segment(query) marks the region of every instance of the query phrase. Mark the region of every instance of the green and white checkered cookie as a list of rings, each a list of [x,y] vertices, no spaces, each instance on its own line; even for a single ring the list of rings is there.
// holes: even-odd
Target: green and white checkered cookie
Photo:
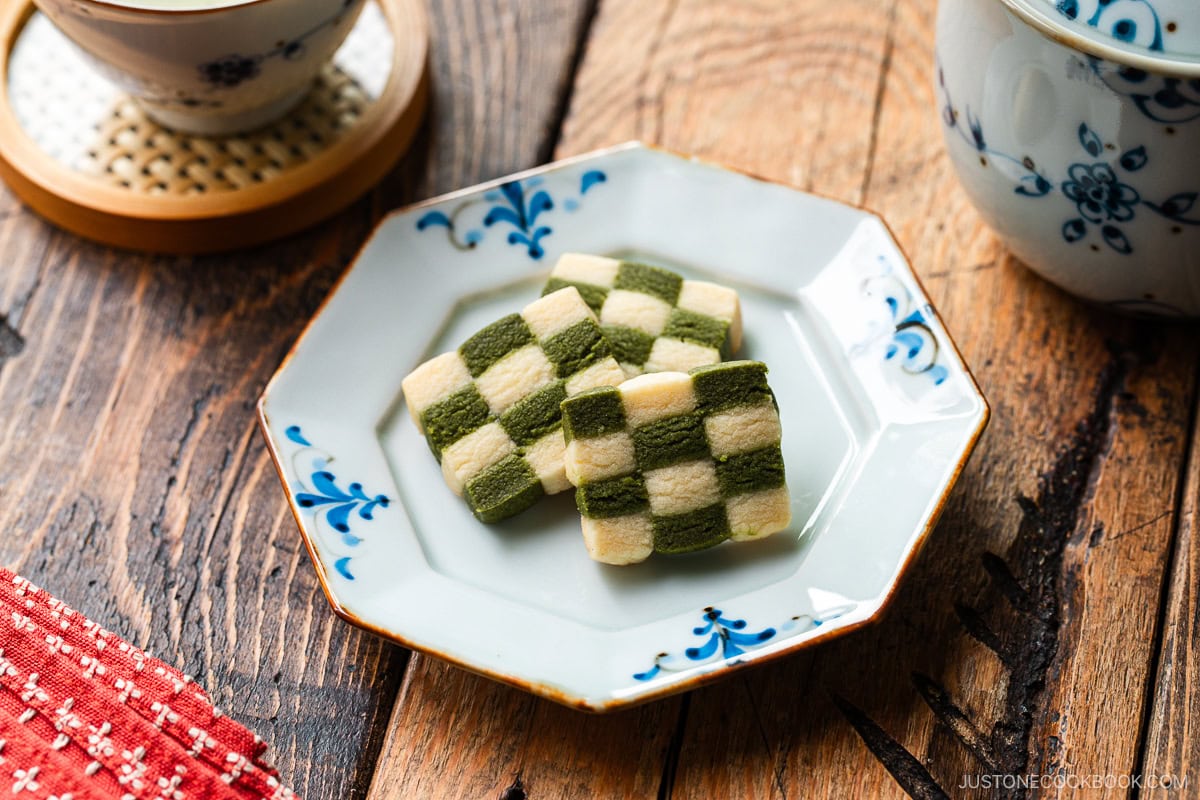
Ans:
[[[473,335],[456,351],[444,353],[418,366],[401,384],[411,417],[441,464],[446,483],[457,494],[464,496],[478,519],[493,523],[525,510],[545,494],[559,493],[571,487],[564,470],[564,441],[560,403],[565,398],[595,387],[618,384],[626,377],[611,353],[595,317],[575,288],[567,288],[542,297],[519,313],[509,315]]]
[[[646,372],[685,371],[700,366],[718,363],[738,350],[742,337],[740,306],[737,291],[714,283],[687,280],[668,270],[632,262],[581,254],[563,254],[557,263],[544,290],[548,293],[573,285],[597,315],[615,356],[629,378]]]
[[[638,376],[616,387],[599,388],[571,397],[562,404],[566,449],[566,474],[575,487],[585,543],[592,559],[611,564],[627,564],[645,560],[651,552],[680,553],[708,548],[725,540],[742,541],[761,538],[786,528],[792,515],[780,443],[781,431],[777,404],[766,379],[767,366],[756,361],[736,361],[694,369],[689,373],[667,372]]]

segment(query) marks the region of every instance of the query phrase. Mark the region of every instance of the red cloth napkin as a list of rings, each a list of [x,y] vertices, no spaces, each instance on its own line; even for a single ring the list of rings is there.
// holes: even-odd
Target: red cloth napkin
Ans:
[[[241,800],[294,798],[293,793],[278,782],[277,773],[261,760],[267,746],[249,730],[221,714],[203,690],[183,673],[135,648],[19,576],[0,567],[0,796],[24,800]]]

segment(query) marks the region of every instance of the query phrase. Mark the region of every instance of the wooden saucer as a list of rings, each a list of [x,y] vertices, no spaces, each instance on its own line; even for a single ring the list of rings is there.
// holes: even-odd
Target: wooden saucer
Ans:
[[[69,41],[29,2],[4,3],[0,13],[0,35],[4,56],[0,66],[0,176],[26,204],[57,225],[85,237],[122,248],[171,253],[199,253],[235,249],[285,236],[338,212],[371,187],[394,166],[415,135],[427,102],[428,20],[421,0],[370,0],[346,42],[322,72],[308,98],[280,121],[252,133],[228,137],[207,137],[178,133],[153,123],[131,99],[94,71]]]

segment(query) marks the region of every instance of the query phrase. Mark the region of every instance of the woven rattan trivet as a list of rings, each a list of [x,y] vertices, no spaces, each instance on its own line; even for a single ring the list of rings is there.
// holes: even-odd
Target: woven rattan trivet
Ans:
[[[197,253],[234,249],[287,235],[338,212],[373,185],[394,165],[416,133],[426,102],[427,19],[421,0],[370,0],[347,40],[321,74],[308,98],[279,122],[249,134],[217,139],[177,133],[153,123],[130,98],[94,71],[74,47],[31,3],[1,0],[0,29],[5,54],[0,66],[0,175],[29,206],[53,222],[80,235],[119,247],[171,253]]]

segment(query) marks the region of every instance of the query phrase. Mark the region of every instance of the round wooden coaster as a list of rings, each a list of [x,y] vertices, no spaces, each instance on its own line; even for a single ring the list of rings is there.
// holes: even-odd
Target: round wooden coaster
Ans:
[[[324,68],[308,98],[279,122],[248,134],[219,138],[178,133],[157,125],[128,97],[97,73],[76,49],[30,2],[2,3],[0,33],[4,56],[0,66],[0,175],[23,201],[49,220],[77,234],[117,247],[171,253],[202,253],[238,248],[285,236],[336,213],[366,191],[394,166],[413,138],[427,103],[428,22],[421,0],[371,0],[332,62]]]

